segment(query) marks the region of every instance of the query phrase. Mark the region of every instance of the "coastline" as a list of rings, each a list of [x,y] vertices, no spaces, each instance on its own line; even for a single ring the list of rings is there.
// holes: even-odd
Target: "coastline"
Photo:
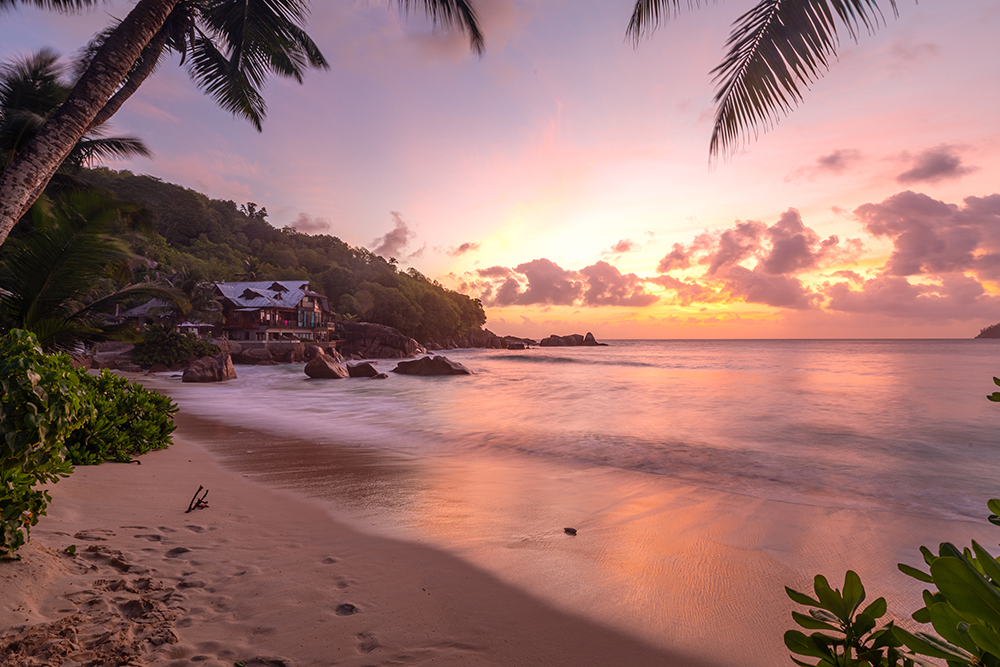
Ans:
[[[363,534],[335,520],[320,505],[247,479],[220,466],[204,446],[196,427],[187,423],[176,431],[172,448],[143,455],[141,466],[114,463],[78,468],[73,476],[54,485],[50,511],[33,531],[22,561],[0,564],[0,596],[7,602],[0,611],[6,645],[12,636],[31,639],[32,627],[43,652],[81,662],[103,655],[105,660],[121,660],[135,652],[133,664],[230,666],[241,660],[253,665],[529,665],[705,665],[693,657],[665,651],[582,618],[562,613],[449,554],[422,545]],[[199,484],[210,489],[209,509],[183,513]],[[75,543],[75,557],[58,551]],[[24,664],[16,654],[2,664]],[[34,664],[64,664],[54,658]]]

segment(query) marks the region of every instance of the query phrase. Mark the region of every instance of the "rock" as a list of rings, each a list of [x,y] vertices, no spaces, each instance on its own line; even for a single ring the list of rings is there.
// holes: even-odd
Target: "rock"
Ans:
[[[347,368],[335,358],[326,354],[320,354],[306,364],[304,370],[305,374],[311,378],[318,379],[335,379],[348,377],[349,373]]]
[[[597,342],[592,333],[588,332],[585,336],[578,334],[573,334],[565,336],[551,335],[547,338],[540,341],[539,345],[545,347],[574,346],[606,346],[606,344]]]
[[[380,371],[373,366],[369,361],[356,364],[350,364],[346,366],[350,377],[354,378],[363,377],[374,377],[380,374]]]
[[[303,352],[304,360],[308,362],[315,358],[317,355],[324,354],[324,350],[320,346],[314,345],[307,345]]]
[[[242,351],[238,358],[239,363],[254,364],[270,364],[276,362],[270,350],[264,347],[245,347]]]
[[[400,358],[412,357],[424,350],[417,341],[401,334],[398,330],[387,326],[370,323],[335,321],[332,325],[335,334],[344,342],[338,346],[348,358],[356,354],[359,359]]]
[[[453,361],[443,356],[430,356],[410,361],[399,362],[392,372],[409,375],[430,376],[455,375],[472,375],[471,371],[461,364]]]
[[[381,372],[376,375],[370,377],[372,378],[369,379],[388,379],[388,375],[385,373],[381,373]]]
[[[222,353],[209,357],[203,357],[192,362],[184,372],[182,378],[182,382],[199,382],[199,383],[228,381],[237,378],[230,354],[226,353]]]
[[[511,342],[507,343],[507,350],[525,350],[526,348],[525,344],[520,342]]]
[[[155,363],[150,366],[147,372],[150,373],[158,373],[169,372],[171,369],[167,365],[159,363]]]
[[[569,527],[565,527],[567,528],[564,528],[564,532],[569,535],[576,536],[578,532],[576,528]]]

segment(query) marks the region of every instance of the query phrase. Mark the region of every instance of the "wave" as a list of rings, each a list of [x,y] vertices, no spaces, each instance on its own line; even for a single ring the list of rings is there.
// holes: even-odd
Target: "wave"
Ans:
[[[634,367],[658,367],[658,364],[634,361],[597,359],[525,355],[517,354],[497,356],[490,360],[503,361],[514,361],[543,364],[547,363],[564,364],[603,365]]]

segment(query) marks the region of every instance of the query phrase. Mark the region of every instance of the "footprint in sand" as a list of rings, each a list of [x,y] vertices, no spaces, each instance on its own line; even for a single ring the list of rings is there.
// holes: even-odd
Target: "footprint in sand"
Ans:
[[[366,653],[370,653],[381,645],[373,634],[367,633],[359,633],[357,636],[359,642],[357,647],[359,652]]]
[[[73,538],[84,541],[105,541],[109,538],[116,535],[113,531],[105,529],[87,529],[74,534]]]
[[[186,525],[185,528],[193,532],[198,533],[204,533],[207,529],[201,526],[195,525]]]
[[[347,616],[355,614],[361,611],[354,605],[350,603],[342,603],[336,607],[335,612],[338,616]]]
[[[183,547],[176,547],[166,552],[165,556],[172,559],[177,558],[186,553],[190,553],[191,549]]]
[[[145,539],[152,542],[159,542],[163,540],[163,536],[158,534],[136,534],[132,536],[137,539]]]
[[[324,564],[334,564],[338,562],[339,562],[337,558],[333,557],[324,557],[321,562]]]

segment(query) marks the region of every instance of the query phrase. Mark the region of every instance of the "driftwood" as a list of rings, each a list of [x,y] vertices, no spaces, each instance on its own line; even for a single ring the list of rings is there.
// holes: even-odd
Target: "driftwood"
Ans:
[[[195,510],[208,508],[208,504],[206,500],[209,490],[204,488],[200,484],[199,487],[191,501],[188,508],[185,513],[189,513]],[[202,494],[203,489],[204,493]]]

